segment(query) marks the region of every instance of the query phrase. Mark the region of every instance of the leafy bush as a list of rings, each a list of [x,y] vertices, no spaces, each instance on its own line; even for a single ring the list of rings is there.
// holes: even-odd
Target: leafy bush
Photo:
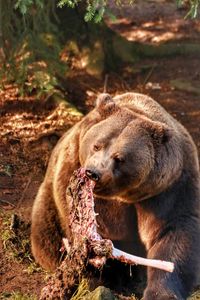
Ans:
[[[63,74],[66,70],[66,65],[60,60],[61,44],[61,35],[58,28],[58,19],[55,13],[56,5],[56,1],[38,0],[9,0],[7,1],[0,1],[0,9],[3,13],[0,16],[0,77],[1,87],[3,87],[6,82],[14,82],[18,84],[22,92],[31,93],[35,90],[37,90],[41,93],[46,93],[53,89],[58,84],[57,79],[57,74]]]

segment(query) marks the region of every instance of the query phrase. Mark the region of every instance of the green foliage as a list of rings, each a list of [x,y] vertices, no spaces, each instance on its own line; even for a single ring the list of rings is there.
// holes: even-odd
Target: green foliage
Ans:
[[[2,224],[1,237],[2,242],[5,253],[8,259],[14,260],[20,263],[27,263],[27,270],[26,270],[28,274],[32,274],[34,272],[41,272],[42,270],[35,262],[32,256],[30,246],[30,226],[19,219],[15,214],[10,216],[6,216],[2,214],[0,214],[1,219],[3,220]]]
[[[108,0],[89,0],[85,1],[81,0],[61,0],[58,2],[58,6],[60,7],[67,6],[73,8],[79,4],[86,2],[85,9],[85,14],[84,18],[86,22],[93,21],[96,23],[97,23],[101,22],[104,16],[112,17],[112,13],[110,11],[108,7]],[[123,1],[119,0],[115,0],[116,5],[122,5],[123,3]],[[134,1],[135,0],[129,0],[127,4],[132,5]]]
[[[185,18],[189,18],[188,17],[193,19],[197,17],[198,13],[198,9],[200,4],[200,0],[189,0],[190,8],[188,12],[185,17]],[[185,1],[183,0],[176,0],[177,6],[180,7],[184,4]]]
[[[24,294],[18,291],[16,292],[9,293],[5,292],[1,294],[0,295],[0,300],[8,299],[11,300],[37,300],[37,297],[33,295]]]
[[[62,8],[62,7],[66,5],[72,8],[74,8],[77,4],[78,6],[78,3],[82,0],[73,0],[75,1],[71,0],[60,0],[58,4],[58,6]]]
[[[0,29],[0,47],[3,51],[0,51],[0,76],[1,88],[5,82],[14,82],[19,85],[21,94],[28,94],[37,91],[39,95],[48,93],[53,90],[58,83],[57,79],[57,75],[62,76],[66,71],[66,64],[60,60],[61,44],[61,35],[58,29],[58,19],[55,13],[56,5],[56,1],[40,0],[9,0],[5,1],[0,1]]]
[[[14,7],[16,8],[14,9],[19,9],[20,11],[23,15],[27,13],[30,8],[34,5],[39,8],[43,8],[44,6],[44,1],[42,0],[17,0],[17,2],[16,2]]]
[[[186,14],[186,18],[188,17],[193,18],[193,19],[197,17],[198,13],[198,9],[200,4],[200,0],[190,0],[190,9],[187,15]]]
[[[79,284],[76,291],[74,293],[70,299],[71,300],[80,300],[87,296],[90,293],[89,288],[89,284],[87,279],[86,278],[82,278],[82,279]]]

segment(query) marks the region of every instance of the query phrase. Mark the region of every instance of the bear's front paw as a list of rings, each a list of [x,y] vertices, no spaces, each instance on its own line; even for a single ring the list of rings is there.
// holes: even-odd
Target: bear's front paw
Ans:
[[[175,295],[172,291],[168,291],[163,289],[156,288],[152,289],[153,288],[147,288],[144,293],[144,295],[143,300],[185,300],[181,297],[179,297]]]

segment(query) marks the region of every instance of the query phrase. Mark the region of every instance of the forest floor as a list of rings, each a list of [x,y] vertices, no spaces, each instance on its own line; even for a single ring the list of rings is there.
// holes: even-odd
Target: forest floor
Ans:
[[[34,262],[30,254],[30,248],[29,237],[31,208],[36,194],[44,176],[50,154],[52,149],[61,135],[81,118],[81,113],[86,114],[94,105],[97,94],[103,91],[105,84],[105,78],[95,78],[86,73],[85,69],[78,69],[74,68],[66,79],[66,99],[78,109],[69,109],[68,106],[52,97],[41,100],[34,96],[24,97],[20,96],[18,87],[14,84],[6,84],[4,89],[0,90],[0,135],[1,139],[0,148],[0,237],[0,299],[24,299],[21,294],[33,295],[37,298],[48,274],[40,269]],[[133,65],[124,64],[118,73],[108,73],[106,77],[107,91],[113,95],[129,91],[140,92],[151,96],[162,105],[187,128],[194,140],[200,154],[200,52],[186,55],[177,55],[158,57],[144,58],[135,61]],[[190,43],[198,45],[200,41],[200,20],[184,20],[185,9],[176,9],[171,2],[146,3],[141,6],[134,6],[130,9],[125,7],[118,11],[118,20],[109,25],[116,31],[131,41],[157,46],[170,41],[181,46]],[[196,295],[193,299],[200,299],[200,295]],[[19,228],[23,232],[18,232]]]

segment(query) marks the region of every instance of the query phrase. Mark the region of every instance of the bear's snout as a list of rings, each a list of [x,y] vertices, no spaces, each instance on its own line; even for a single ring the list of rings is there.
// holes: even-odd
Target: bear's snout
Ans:
[[[101,176],[100,177],[100,173],[93,169],[86,169],[85,173],[88,178],[96,182],[97,182],[99,181]]]

